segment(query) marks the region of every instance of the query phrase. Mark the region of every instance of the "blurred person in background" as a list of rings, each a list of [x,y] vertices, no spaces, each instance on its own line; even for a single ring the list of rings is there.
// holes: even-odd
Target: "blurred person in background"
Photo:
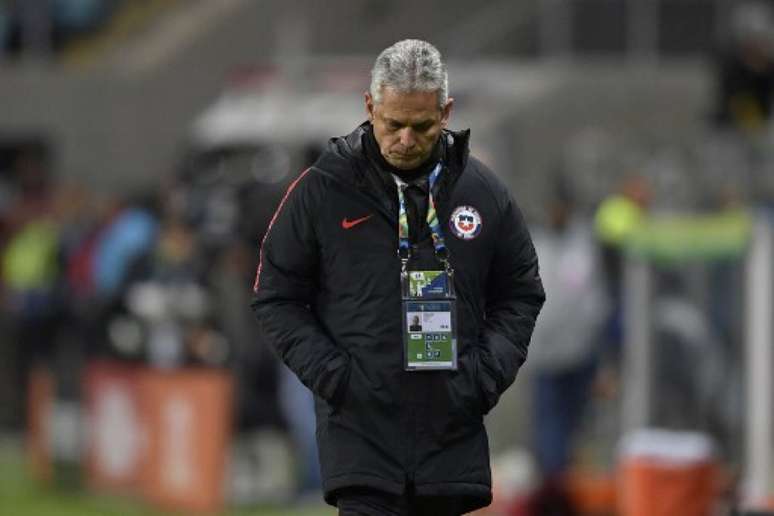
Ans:
[[[110,227],[117,212],[117,201],[106,195],[85,191],[79,202],[81,213],[74,214],[75,222],[65,234],[63,241],[64,279],[67,298],[68,323],[72,332],[78,336],[78,340],[83,343],[84,350],[87,355],[103,352],[104,335],[101,330],[106,305],[111,303],[98,294],[95,270],[96,255],[104,235]]]
[[[152,365],[158,367],[180,367],[188,363],[209,363],[211,354],[221,355],[223,350],[208,349],[213,343],[207,336],[206,328],[210,325],[210,304],[205,275],[205,265],[196,243],[196,237],[191,228],[176,213],[167,211],[161,216],[158,233],[153,244],[132,263],[123,291],[122,300],[129,314],[142,324],[146,338],[146,359]],[[120,319],[125,316],[119,312],[115,315]],[[222,359],[214,361],[222,363]]]
[[[13,58],[28,57],[39,59],[46,59],[63,50],[71,43],[97,32],[106,24],[117,9],[126,2],[122,0],[0,0],[0,58],[4,52]]]
[[[611,304],[605,332],[606,351],[614,356],[620,349],[623,337],[623,316],[622,297],[624,266],[624,245],[642,221],[651,203],[652,194],[649,182],[641,175],[635,173],[624,178],[618,188],[605,198],[597,208],[594,217],[594,232],[600,248],[600,256],[607,294]],[[613,369],[606,369],[610,374]]]
[[[457,515],[488,505],[492,499],[488,444],[482,416],[493,408],[526,359],[531,333],[544,298],[535,251],[519,210],[501,181],[468,152],[469,131],[453,132],[446,129],[452,107],[445,66],[436,47],[419,40],[403,40],[384,50],[374,64],[370,91],[364,94],[368,120],[347,136],[332,139],[319,160],[292,184],[273,218],[261,248],[253,306],[264,333],[288,367],[314,392],[324,496],[343,515]],[[435,370],[412,370],[411,363],[427,366],[422,353],[409,355],[408,303],[402,302],[402,289],[408,289],[409,271],[430,271],[442,278],[439,290],[448,295],[450,281],[456,290],[458,350],[448,344],[449,365]],[[452,308],[440,308],[423,316],[449,320]]]
[[[6,27],[3,44],[6,51],[13,56],[25,54],[39,58],[49,58],[54,45],[54,29],[52,4],[51,0],[5,0],[3,9]]]
[[[774,198],[774,183],[771,179],[771,170],[774,163],[771,123],[774,94],[774,18],[770,3],[746,2],[734,8],[728,42],[719,55],[716,66],[716,97],[714,111],[714,122],[720,130],[711,138],[712,152],[716,159],[733,163],[725,166],[724,173],[732,177],[736,187],[748,192],[749,197],[758,203],[770,204]]]
[[[721,55],[718,66],[716,120],[719,126],[743,131],[749,133],[755,133],[766,129],[770,121],[772,112],[772,96],[774,92],[774,29],[771,10],[768,5],[758,2],[749,2],[736,7],[732,21],[732,32],[729,45]]]
[[[246,305],[250,303],[250,290],[244,288],[245,282],[253,280],[254,268],[252,248],[240,240],[235,240],[219,254],[211,271],[208,275],[214,315],[231,344],[233,356],[232,369],[237,380],[237,427],[240,431],[264,427],[285,428],[278,400],[278,365],[268,346],[255,344],[258,337],[257,323]]]
[[[564,481],[572,462],[574,440],[581,426],[584,410],[590,400],[593,382],[601,357],[604,323],[608,313],[608,300],[592,222],[578,214],[567,186],[561,183],[553,194],[553,199],[549,204],[548,225],[533,232],[535,245],[541,265],[541,274],[548,297],[533,335],[533,349],[530,355],[530,369],[533,375],[533,444],[538,464],[544,480],[529,502],[533,514],[575,514]]]
[[[279,368],[278,401],[285,419],[288,423],[290,435],[295,449],[298,476],[296,493],[302,500],[313,497],[319,498],[319,491],[322,485],[315,428],[314,398],[290,369],[283,365]]]
[[[103,205],[99,207],[101,220],[92,236],[83,242],[84,264],[88,280],[85,300],[93,299],[93,312],[82,319],[84,333],[88,336],[88,353],[93,356],[98,355],[138,359],[140,355],[135,351],[126,355],[126,350],[117,348],[114,341],[110,339],[110,323],[116,314],[124,310],[125,297],[133,280],[137,265],[155,246],[159,230],[159,221],[151,202],[146,199],[128,200],[109,196],[103,199]]]
[[[3,226],[0,266],[2,293],[2,307],[10,327],[10,342],[14,364],[15,386],[16,393],[24,393],[29,370],[37,362],[50,359],[55,338],[61,321],[62,303],[59,280],[60,274],[60,226],[56,211],[56,190],[51,179],[50,158],[45,149],[34,144],[21,150],[14,161],[11,172],[13,187]],[[18,413],[23,415],[25,404],[22,394]],[[25,420],[22,416],[15,419],[19,422]]]
[[[315,456],[314,467],[319,478],[319,466],[316,461],[316,447],[309,453],[308,439],[290,444],[290,439],[307,430],[308,424],[296,434],[292,424],[297,419],[304,420],[304,413],[314,414],[308,403],[287,408],[282,399],[283,390],[280,385],[281,365],[259,334],[256,321],[249,307],[252,291],[244,286],[254,278],[256,264],[254,249],[261,236],[250,232],[247,227],[264,229],[271,215],[269,206],[276,205],[275,189],[254,181],[236,184],[227,180],[221,182],[206,179],[214,165],[208,160],[196,167],[188,163],[174,177],[169,178],[164,187],[164,210],[175,214],[195,235],[197,268],[206,291],[212,318],[228,344],[229,357],[227,365],[235,380],[235,440],[233,444],[231,464],[231,500],[238,505],[286,501],[294,494],[292,482],[297,479],[299,490],[320,488],[308,473],[308,456]],[[286,451],[292,444],[296,444],[300,466],[297,478],[287,479],[287,471],[290,467]],[[268,458],[264,452],[273,447],[277,453]]]

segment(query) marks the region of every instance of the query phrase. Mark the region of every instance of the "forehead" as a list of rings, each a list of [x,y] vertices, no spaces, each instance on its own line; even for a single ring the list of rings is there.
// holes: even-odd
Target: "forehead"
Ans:
[[[377,105],[377,109],[383,117],[401,121],[410,121],[422,120],[436,117],[441,115],[441,111],[438,105],[438,92],[415,91],[405,92],[396,91],[395,89],[387,87],[382,90],[381,102]]]

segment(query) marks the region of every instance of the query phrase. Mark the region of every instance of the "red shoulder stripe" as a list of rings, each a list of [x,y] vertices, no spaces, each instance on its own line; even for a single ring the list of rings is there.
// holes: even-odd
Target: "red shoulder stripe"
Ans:
[[[253,287],[253,291],[257,292],[259,288],[260,276],[262,270],[263,258],[263,247],[270,232],[286,202],[290,194],[296,186],[305,176],[311,168],[311,167],[303,171],[289,186],[273,215],[270,221],[261,243],[259,254],[259,263],[257,268],[255,281]]]

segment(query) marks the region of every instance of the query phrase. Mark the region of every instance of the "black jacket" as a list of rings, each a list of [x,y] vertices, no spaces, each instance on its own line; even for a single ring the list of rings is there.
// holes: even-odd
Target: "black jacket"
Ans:
[[[488,442],[482,418],[496,403],[525,360],[534,323],[544,299],[535,251],[519,210],[500,181],[482,163],[468,155],[469,131],[442,133],[445,166],[437,187],[437,207],[455,275],[458,304],[458,371],[403,371],[400,265],[398,255],[397,194],[393,179],[376,169],[363,150],[364,138],[370,129],[367,122],[345,137],[332,139],[322,157],[292,184],[273,218],[262,245],[253,306],[264,333],[281,358],[315,394],[318,440],[326,501],[335,505],[335,491],[341,487],[368,486],[399,494],[410,482],[418,495],[458,496],[465,512],[486,505],[492,500]],[[473,206],[483,219],[477,237],[463,241],[451,232],[448,218],[457,206]],[[436,264],[429,239],[417,243],[416,265]]]

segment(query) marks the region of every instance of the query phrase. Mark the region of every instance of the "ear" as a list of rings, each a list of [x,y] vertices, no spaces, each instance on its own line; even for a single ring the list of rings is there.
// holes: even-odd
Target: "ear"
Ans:
[[[367,90],[364,94],[364,98],[365,106],[369,121],[373,123],[374,119],[374,100],[371,95]]]
[[[446,103],[442,109],[441,126],[445,129],[447,125],[453,108],[454,100],[453,98],[449,97]]]

